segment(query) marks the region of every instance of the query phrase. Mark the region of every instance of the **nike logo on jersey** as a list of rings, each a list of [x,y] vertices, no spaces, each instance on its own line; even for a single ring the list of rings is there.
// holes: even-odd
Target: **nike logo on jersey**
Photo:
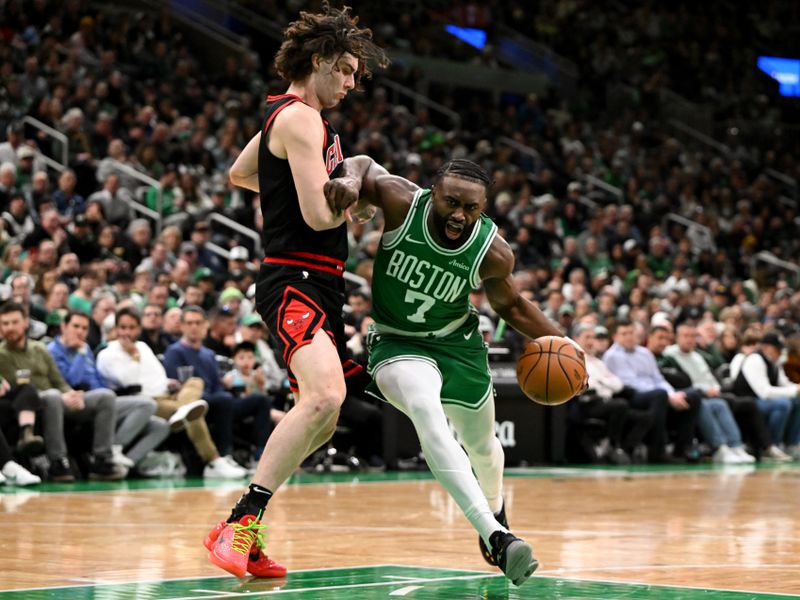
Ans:
[[[414,244],[420,244],[424,245],[426,243],[423,241],[417,240],[410,237],[406,237],[406,241],[407,241]]]
[[[469,340],[472,336],[474,332],[470,332],[463,335],[463,336],[465,340]]]

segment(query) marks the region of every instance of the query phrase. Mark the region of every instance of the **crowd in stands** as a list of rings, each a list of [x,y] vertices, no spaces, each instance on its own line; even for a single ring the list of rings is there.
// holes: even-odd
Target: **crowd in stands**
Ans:
[[[0,376],[0,425],[17,446],[0,438],[0,466],[6,480],[35,484],[37,477],[12,460],[12,454],[36,472],[34,458],[45,451],[48,466],[38,474],[67,482],[79,473],[68,457],[79,447],[85,458],[81,471],[98,480],[174,472],[161,448],[175,446],[171,434],[185,429],[191,471],[209,477],[243,477],[257,459],[271,428],[291,406],[282,362],[269,345],[267,328],[253,309],[253,285],[260,256],[256,242],[213,217],[221,214],[256,232],[262,227],[258,196],[229,185],[226,171],[259,126],[261,97],[285,87],[256,54],[231,55],[220,73],[207,72],[165,10],[158,14],[100,10],[83,0],[0,1],[0,65],[5,84],[0,96],[0,298]],[[465,156],[487,168],[494,180],[487,209],[516,253],[516,280],[520,289],[587,349],[591,392],[573,403],[571,414],[583,459],[668,462],[698,459],[697,438],[712,459],[722,463],[800,459],[800,281],[752,261],[762,249],[795,264],[800,253],[797,205],[781,201],[781,190],[765,169],[781,164],[796,168],[794,148],[784,146],[778,155],[745,148],[733,156],[686,145],[671,136],[646,105],[613,115],[573,111],[557,93],[493,99],[456,88],[436,99],[459,110],[464,127],[447,130],[426,109],[391,103],[379,77],[325,116],[341,134],[346,154],[366,153],[393,171],[425,186],[446,159]],[[345,310],[353,357],[362,361],[370,307],[369,282],[381,229],[380,215],[370,223],[351,226],[349,271],[366,283],[352,288]],[[356,451],[370,464],[381,467],[380,408],[350,396],[342,412],[359,431]],[[604,46],[631,85],[644,86],[644,51],[625,35]],[[479,289],[472,294],[488,343],[518,351],[524,341],[495,317]],[[67,166],[55,168],[61,149],[57,141],[23,120],[27,115],[64,133],[69,141]],[[418,11],[393,22],[413,42],[415,25],[440,18]],[[654,20],[668,23],[653,6],[627,21],[634,31]],[[589,175],[621,190],[619,199],[587,183]],[[536,150],[536,158],[497,141],[503,135]],[[390,75],[413,83],[414,74],[395,67]],[[697,224],[689,228],[666,217],[674,212]],[[575,11],[552,16],[557,22],[574,23]],[[160,182],[161,192],[143,182],[137,173]],[[498,11],[514,25],[515,6]],[[607,443],[597,451],[595,421]],[[541,22],[539,38],[557,45]],[[376,33],[388,37],[387,21],[376,25]],[[134,206],[161,212],[159,221]],[[638,52],[620,52],[620,40]],[[688,18],[679,10],[673,24]]]

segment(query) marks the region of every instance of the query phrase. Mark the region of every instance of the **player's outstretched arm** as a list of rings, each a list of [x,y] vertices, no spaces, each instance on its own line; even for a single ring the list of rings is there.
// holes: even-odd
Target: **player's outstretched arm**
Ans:
[[[563,336],[564,332],[547,318],[537,306],[518,293],[512,275],[514,259],[513,251],[503,238],[496,236],[480,267],[480,273],[488,300],[493,309],[510,325],[522,334],[534,339],[546,335]]]
[[[235,185],[258,193],[260,191],[258,173],[258,152],[261,136],[260,131],[251,139],[239,155],[230,169],[229,174],[230,181]]]
[[[365,154],[347,158],[344,162],[344,174],[340,177],[329,181],[325,187],[325,194],[331,208],[334,212],[349,208],[354,211],[359,211],[365,203],[382,208],[387,219],[387,228],[392,229],[392,222],[404,219],[414,195],[419,188],[416,184],[402,177],[389,174],[387,170]]]

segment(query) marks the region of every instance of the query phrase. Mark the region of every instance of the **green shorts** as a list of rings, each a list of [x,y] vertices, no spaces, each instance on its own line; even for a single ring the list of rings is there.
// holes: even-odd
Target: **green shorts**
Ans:
[[[494,392],[488,362],[488,350],[478,329],[478,317],[472,314],[462,326],[451,334],[438,338],[415,337],[383,333],[378,333],[371,325],[367,340],[369,358],[367,371],[373,379],[367,387],[367,392],[385,401],[374,379],[376,372],[384,365],[406,359],[426,361],[438,370],[442,379],[441,403],[478,410],[492,397]]]

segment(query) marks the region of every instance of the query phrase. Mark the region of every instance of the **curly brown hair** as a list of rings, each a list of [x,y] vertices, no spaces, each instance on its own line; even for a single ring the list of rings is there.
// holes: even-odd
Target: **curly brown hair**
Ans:
[[[301,12],[299,19],[289,24],[283,35],[284,39],[275,59],[277,71],[284,80],[291,82],[304,80],[312,71],[311,57],[316,53],[327,60],[346,52],[358,59],[359,66],[355,74],[357,82],[362,77],[371,75],[371,69],[376,66],[382,68],[388,66],[389,60],[384,50],[373,42],[371,29],[357,27],[359,17],[350,15],[350,7],[345,6],[341,10],[331,7],[327,1],[322,3],[322,13]]]

